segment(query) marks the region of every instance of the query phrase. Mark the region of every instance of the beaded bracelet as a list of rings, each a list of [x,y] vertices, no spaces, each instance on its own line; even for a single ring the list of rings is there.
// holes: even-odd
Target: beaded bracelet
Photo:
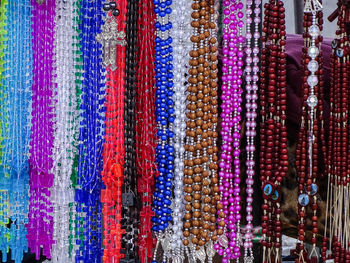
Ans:
[[[30,157],[29,161],[30,169],[30,199],[28,231],[28,242],[30,250],[36,254],[36,260],[40,258],[40,252],[42,247],[44,256],[50,259],[50,253],[53,243],[53,220],[52,216],[53,208],[50,199],[50,189],[53,184],[53,176],[52,171],[53,163],[52,154],[53,148],[54,122],[53,101],[54,85],[53,80],[54,58],[54,32],[55,0],[44,1],[43,4],[33,0],[31,2],[33,8],[32,12],[33,42],[33,76],[32,99],[32,130],[30,148]]]
[[[16,1],[4,1],[1,6],[1,16],[0,20],[5,27],[1,30],[2,34],[7,34],[6,47],[1,47],[4,68],[1,69],[0,76],[5,76],[1,80],[1,122],[1,147],[0,162],[1,180],[0,184],[1,194],[1,211],[2,209],[0,229],[1,235],[0,240],[2,255],[2,261],[6,262],[8,250],[11,249],[11,259],[16,262],[22,262],[23,253],[28,251],[27,231],[25,227],[28,222],[28,204],[29,174],[28,158],[30,133],[30,113],[31,109],[30,105],[32,80],[32,53],[31,30],[31,9],[29,0],[21,3]],[[5,43],[4,35],[0,35],[0,44]],[[6,212],[11,210],[11,215]]]
[[[101,262],[103,253],[102,244],[102,220],[101,189],[102,185],[101,174],[103,163],[102,153],[104,140],[105,87],[103,74],[101,45],[96,39],[97,34],[101,33],[101,26],[103,23],[102,0],[93,1],[85,0],[81,0],[80,19],[82,63],[83,66],[81,103],[79,145],[79,163],[77,181],[77,185],[75,194],[76,208],[77,238],[76,242],[78,246],[75,258],[75,262]]]

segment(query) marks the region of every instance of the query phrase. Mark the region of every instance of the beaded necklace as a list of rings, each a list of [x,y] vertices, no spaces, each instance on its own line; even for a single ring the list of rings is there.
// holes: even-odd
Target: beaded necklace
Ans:
[[[0,56],[1,54],[0,61],[0,101],[0,149],[1,165],[2,167],[5,160],[3,160],[4,150],[6,143],[6,135],[8,132],[8,121],[7,110],[8,106],[7,95],[6,96],[8,87],[6,85],[5,71],[6,67],[5,68],[6,59],[5,61],[6,48],[8,41],[8,31],[6,30],[7,24],[7,8],[8,2],[4,1],[2,5],[0,5]],[[0,248],[3,256],[1,261],[6,261],[7,259],[8,244],[7,244],[9,232],[7,226],[9,222],[9,210],[8,206],[9,198],[8,180],[5,176],[1,176],[1,182],[0,199],[1,201],[0,206],[0,210],[3,216],[0,219]],[[3,167],[1,170],[5,170]]]
[[[173,41],[173,47],[174,67],[173,71],[174,77],[174,104],[175,116],[176,118],[174,122],[174,147],[175,151],[174,170],[174,207],[172,215],[173,219],[171,243],[171,250],[168,250],[169,256],[172,260],[184,260],[184,248],[182,242],[182,234],[181,230],[183,225],[182,221],[184,214],[184,208],[183,201],[184,195],[183,190],[184,168],[184,144],[185,134],[183,131],[186,127],[186,117],[185,113],[186,107],[185,103],[186,99],[185,91],[186,93],[186,68],[189,58],[189,53],[192,46],[190,40],[191,28],[190,24],[191,6],[191,2],[186,0],[175,0],[172,7],[173,11],[173,15],[176,19],[173,20],[173,28],[171,29],[171,33]]]
[[[54,58],[54,32],[55,0],[49,0],[42,3],[32,0],[33,46],[33,76],[32,99],[32,130],[30,146],[30,157],[29,161],[30,169],[30,199],[28,231],[28,243],[30,250],[36,254],[37,261],[40,257],[42,247],[44,256],[50,259],[50,253],[53,243],[53,220],[52,216],[53,208],[50,198],[50,189],[53,184],[53,176],[52,171],[53,163],[52,154],[53,150],[54,120],[53,99],[55,86],[53,82]]]
[[[69,215],[74,211],[69,208],[73,205],[74,199],[74,190],[71,179],[74,159],[77,149],[73,142],[76,135],[78,111],[76,111],[77,105],[77,100],[75,86],[75,80],[76,70],[74,60],[74,54],[77,48],[73,44],[75,32],[74,25],[74,14],[77,10],[75,1],[56,1],[55,34],[55,44],[56,50],[55,55],[56,67],[55,82],[56,86],[55,97],[55,102],[56,128],[54,136],[53,165],[54,183],[51,189],[51,198],[54,208],[54,228],[53,237],[55,241],[52,250],[52,262],[74,262],[74,257],[70,252],[69,236],[73,235],[72,220]]]
[[[217,41],[215,37],[216,29],[216,16],[214,5],[214,1],[198,1],[196,0],[192,2],[192,20],[191,24],[193,33],[190,39],[194,48],[190,51],[189,70],[187,104],[186,138],[184,163],[185,167],[184,172],[185,209],[183,234],[185,238],[182,243],[191,250],[188,254],[193,260],[198,259],[204,261],[207,257],[210,261],[214,254],[212,241],[217,241],[216,224],[216,206],[219,199],[218,176],[217,171],[218,167],[217,163],[218,159],[217,153],[219,148],[216,146],[218,134],[216,130],[218,109],[217,92]],[[220,228],[217,234],[223,234]]]
[[[71,176],[72,186],[75,190],[77,183],[78,170],[79,162],[79,135],[80,131],[79,127],[80,121],[80,109],[82,89],[82,73],[83,71],[81,47],[81,39],[79,26],[80,24],[80,12],[81,0],[75,0],[73,4],[74,11],[73,12],[73,29],[74,29],[72,37],[73,39],[72,45],[73,53],[73,61],[75,76],[75,85],[76,107],[75,111],[76,113],[74,121],[74,131],[73,142],[74,148],[72,170]],[[69,205],[69,217],[70,229],[73,233],[69,235],[69,251],[70,257],[75,257],[75,253],[77,248],[76,240],[77,236],[77,224],[75,223],[77,219],[76,208],[76,203],[75,201]]]
[[[319,143],[325,145],[322,141],[323,130],[318,127],[323,127],[323,113],[322,104],[323,82],[321,77],[323,73],[322,66],[322,54],[321,49],[322,37],[320,33],[322,29],[322,6],[319,1],[307,0],[304,5],[304,25],[305,31],[303,35],[304,39],[303,58],[304,71],[303,80],[303,96],[302,119],[298,138],[298,142],[296,154],[296,166],[298,174],[299,191],[298,202],[298,232],[297,257],[296,262],[305,262],[309,257],[317,262],[318,255],[316,251],[317,218],[317,197],[318,187],[316,181],[318,174],[318,147]],[[312,211],[311,219],[312,223],[312,236],[311,241],[313,246],[312,250],[307,254],[305,249],[304,242],[306,239],[306,233],[307,227],[306,223],[307,217],[307,208],[310,204]]]
[[[259,79],[258,73],[259,71],[259,50],[260,28],[260,17],[261,9],[260,11],[261,0],[254,0],[254,9],[252,9],[253,0],[248,0],[246,3],[246,31],[247,47],[245,51],[246,55],[245,63],[246,97],[246,129],[245,131],[247,143],[246,149],[247,153],[246,167],[247,165],[246,174],[247,175],[246,182],[247,187],[246,190],[247,195],[246,202],[246,217],[247,223],[246,228],[246,232],[244,236],[244,263],[253,263],[254,259],[252,249],[252,237],[253,239],[252,231],[253,227],[252,223],[253,217],[252,215],[253,189],[255,170],[254,172],[255,160],[255,145],[254,143],[256,135],[257,117],[257,101],[258,97],[257,92],[258,88],[257,83]],[[251,27],[253,24],[253,32],[251,32]],[[254,13],[254,17],[252,17],[252,13]]]
[[[78,246],[75,258],[77,262],[101,262],[103,253],[102,244],[102,220],[101,189],[102,185],[101,174],[103,166],[103,162],[102,153],[104,140],[105,98],[105,88],[102,63],[102,50],[101,45],[96,39],[97,34],[101,33],[101,26],[103,23],[102,0],[93,1],[85,0],[81,0],[80,19],[82,61],[83,66],[81,103],[79,145],[79,165],[77,183],[75,195],[77,218],[77,238],[76,242]]]
[[[29,172],[28,159],[30,132],[30,106],[32,79],[32,54],[31,31],[31,9],[29,1],[25,1],[21,3],[15,1],[5,2],[2,3],[0,13],[1,17],[0,20],[3,27],[0,43],[7,45],[0,47],[3,60],[1,64],[4,66],[0,69],[1,85],[1,135],[3,139],[1,142],[0,168],[1,174],[1,207],[2,213],[0,226],[1,230],[0,244],[0,248],[2,252],[2,261],[6,262],[9,249],[11,250],[11,259],[17,262],[22,262],[23,252],[28,252],[27,231],[25,227],[28,222],[27,216],[28,212],[28,206]],[[7,42],[4,38],[6,33]],[[7,224],[11,222],[10,228]]]
[[[155,32],[156,32],[155,45],[156,95],[156,108],[157,134],[156,160],[159,174],[156,178],[155,183],[154,199],[153,204],[155,216],[152,220],[154,224],[152,229],[155,233],[159,233],[158,237],[158,241],[162,240],[161,234],[164,234],[171,220],[171,215],[172,211],[170,207],[172,197],[174,153],[173,140],[174,135],[173,128],[174,117],[173,86],[173,73],[172,38],[169,33],[172,26],[170,15],[173,9],[170,7],[171,1],[155,0],[154,5],[156,15]]]
[[[155,189],[153,195],[153,210],[156,215],[152,218],[153,224],[152,230],[156,233],[157,240],[163,247],[165,251],[163,255],[163,261],[166,261],[169,235],[169,231],[167,231],[169,224],[172,220],[172,210],[171,206],[172,202],[172,198],[174,171],[174,123],[175,118],[174,113],[173,88],[174,84],[173,79],[173,51],[172,44],[173,40],[171,36],[172,21],[171,17],[172,9],[170,6],[173,1],[165,0],[154,0],[154,11],[156,15],[155,32],[156,32],[155,45],[155,61],[156,107],[155,111],[156,115],[157,129],[156,163],[158,168],[158,173],[155,182]],[[157,249],[154,254],[156,255]]]
[[[265,6],[265,14],[262,31],[263,35],[262,39],[263,45],[261,52],[260,95],[261,115],[262,119],[260,127],[260,179],[262,182],[262,186],[264,202],[262,206],[263,211],[262,222],[262,230],[263,238],[262,242],[263,250],[263,263],[268,262],[281,262],[281,221],[280,217],[281,213],[280,202],[281,192],[280,185],[288,170],[287,137],[287,133],[285,124],[286,114],[286,57],[285,48],[286,42],[285,38],[286,34],[285,27],[285,9],[281,0],[270,0]]]
[[[332,43],[331,67],[330,106],[329,136],[327,161],[328,185],[328,194],[325,230],[321,253],[323,261],[332,260],[337,263],[350,261],[350,254],[349,245],[350,245],[348,224],[349,226],[349,186],[350,178],[349,174],[350,160],[350,150],[347,144],[349,136],[348,114],[349,108],[349,93],[348,89],[349,85],[350,58],[349,53],[350,42],[348,37],[349,33],[348,25],[350,21],[350,5],[345,1],[338,1],[337,17],[338,16],[336,36]]]
[[[138,26],[137,37],[137,60],[138,66],[136,74],[136,113],[135,117],[136,121],[136,159],[138,180],[137,183],[141,203],[138,242],[139,249],[138,254],[142,263],[152,260],[153,252],[153,246],[155,241],[152,235],[152,224],[151,220],[154,213],[152,210],[152,196],[154,185],[154,181],[157,170],[155,157],[156,139],[155,102],[156,91],[155,86],[155,69],[154,65],[155,43],[155,17],[153,0],[140,0],[138,4],[138,18],[137,22]]]
[[[126,37],[127,45],[125,59],[125,117],[125,162],[124,177],[123,196],[123,211],[122,216],[123,220],[122,225],[125,230],[122,241],[122,248],[124,251],[125,256],[124,260],[138,260],[137,253],[137,235],[138,213],[137,208],[138,198],[136,194],[137,192],[137,181],[136,158],[135,117],[136,81],[135,77],[137,62],[136,64],[137,34],[137,25],[138,1],[132,0],[128,0],[127,9]]]
[[[218,214],[220,218],[219,225],[224,234],[219,239],[216,245],[219,255],[223,255],[223,262],[227,262],[232,259],[238,259],[240,256],[240,221],[241,217],[240,210],[240,144],[241,124],[242,82],[243,53],[242,48],[244,39],[242,36],[242,28],[244,24],[242,20],[243,16],[242,10],[243,6],[242,2],[238,2],[224,1],[225,9],[224,7],[223,50],[223,58],[222,93],[221,97],[223,101],[221,106],[222,110],[221,117],[222,118],[221,127],[222,144],[221,148],[220,173],[219,171],[221,199],[220,202],[221,206]],[[234,164],[234,171],[232,171],[232,164]]]
[[[104,238],[103,243],[105,248],[103,259],[104,262],[119,262],[121,257],[120,253],[122,232],[121,228],[122,198],[122,189],[123,179],[122,168],[124,164],[124,85],[125,63],[125,47],[126,43],[125,38],[126,1],[113,1],[103,4],[103,10],[107,12],[102,31],[96,38],[100,41],[104,48],[104,58],[103,62],[106,67],[106,126],[105,142],[103,152],[103,159],[104,163],[103,167],[102,178],[106,188],[102,190],[101,199],[103,203],[104,229]]]

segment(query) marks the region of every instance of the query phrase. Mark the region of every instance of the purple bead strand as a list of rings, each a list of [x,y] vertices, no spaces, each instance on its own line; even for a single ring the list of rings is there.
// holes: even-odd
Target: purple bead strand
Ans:
[[[244,239],[244,262],[253,262],[254,258],[253,259],[252,246],[253,248],[252,239],[253,238],[252,231],[253,227],[252,222],[253,218],[252,211],[254,175],[255,175],[254,169],[255,163],[254,159],[256,130],[257,122],[256,124],[257,112],[257,101],[258,97],[257,92],[258,88],[257,83],[259,79],[258,73],[259,71],[259,43],[260,35],[259,30],[260,26],[261,0],[254,0],[255,8],[252,10],[253,0],[247,0],[246,5],[246,25],[247,31],[246,35],[247,43],[247,48],[245,49],[246,57],[245,73],[246,87],[246,137],[247,143],[246,150],[247,154],[246,167],[247,165],[246,174],[246,191],[247,195],[246,202],[246,221],[247,219],[246,231]],[[251,26],[253,23],[252,15],[254,11],[254,30],[252,35]]]
[[[50,259],[50,252],[53,242],[53,207],[50,201],[50,189],[53,183],[53,175],[51,170],[53,165],[52,152],[53,148],[54,120],[53,98],[54,86],[53,80],[54,54],[54,28],[55,0],[45,0],[42,4],[38,4],[36,0],[31,0],[32,8],[33,48],[33,76],[32,99],[32,130],[30,146],[30,157],[29,161],[30,169],[30,198],[28,232],[28,244],[31,251],[36,254],[36,259],[39,260],[42,246],[44,256]]]
[[[222,141],[219,179],[220,177],[220,184],[219,189],[222,194],[222,198],[221,202],[223,206],[219,213],[223,212],[225,225],[223,228],[224,234],[220,237],[218,243],[214,245],[219,254],[223,256],[223,263],[229,262],[232,259],[238,259],[240,256],[240,221],[241,217],[240,178],[240,153],[242,98],[242,88],[243,46],[244,38],[242,35],[242,29],[244,25],[242,19],[244,15],[242,11],[243,5],[240,1],[236,1],[224,0],[224,9],[223,52],[222,100],[223,102],[221,106],[222,110],[221,116],[222,122],[222,129],[221,133],[223,142]],[[222,244],[227,244],[227,248]],[[232,162],[234,168],[232,171]]]

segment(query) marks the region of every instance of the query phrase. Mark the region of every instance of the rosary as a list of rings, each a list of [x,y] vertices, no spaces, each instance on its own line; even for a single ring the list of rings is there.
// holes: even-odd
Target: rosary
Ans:
[[[265,9],[262,36],[263,47],[261,51],[261,66],[260,100],[261,110],[260,112],[262,120],[260,124],[260,179],[262,182],[262,188],[264,200],[262,207],[263,211],[262,222],[262,232],[263,238],[261,243],[263,247],[263,263],[272,262],[281,263],[281,238],[282,234],[281,217],[281,206],[280,202],[281,196],[281,183],[288,170],[287,139],[287,134],[285,122],[286,118],[286,61],[285,44],[286,46],[285,11],[283,1],[279,0],[271,0],[264,5]]]
[[[28,157],[30,134],[30,113],[31,107],[33,67],[32,61],[31,22],[31,14],[30,1],[22,1],[22,3],[15,1],[2,1],[0,8],[0,20],[2,24],[0,36],[0,51],[1,55],[0,64],[0,81],[1,91],[0,102],[1,106],[0,115],[0,169],[1,173],[0,188],[0,211],[1,215],[0,224],[0,249],[2,253],[2,261],[7,262],[7,254],[11,249],[11,259],[18,263],[23,259],[23,253],[28,251],[27,231],[26,226],[28,223],[28,211],[29,199],[28,195],[29,187],[29,172]]]
[[[329,260],[333,260],[333,262],[350,262],[350,253],[349,246],[350,244],[348,227],[349,223],[348,212],[349,214],[349,185],[350,179],[349,175],[350,161],[350,149],[347,142],[349,126],[348,121],[349,99],[349,82],[348,77],[350,68],[349,55],[349,24],[350,20],[349,5],[346,1],[338,1],[337,17],[338,16],[336,36],[332,43],[331,68],[331,80],[330,97],[331,107],[329,129],[329,133],[327,163],[328,185],[327,195],[328,195],[326,215],[326,224],[321,254],[324,261]]]

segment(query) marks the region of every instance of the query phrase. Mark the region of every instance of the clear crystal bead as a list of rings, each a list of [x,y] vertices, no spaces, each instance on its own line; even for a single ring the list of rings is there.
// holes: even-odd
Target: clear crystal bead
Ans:
[[[308,85],[313,87],[317,85],[318,83],[318,77],[315,75],[310,75],[307,79],[307,81]]]
[[[319,49],[315,46],[310,46],[312,47],[309,47],[308,51],[308,55],[313,59],[317,57],[319,53]]]
[[[311,108],[317,107],[316,106],[318,102],[318,100],[316,96],[314,95],[310,95],[307,100],[307,105]]]
[[[309,29],[309,33],[311,37],[315,38],[319,36],[320,32],[320,30],[318,26],[316,25],[312,25]]]
[[[308,63],[308,67],[307,65],[309,71],[314,73],[315,72],[318,70],[319,66],[318,62],[316,60],[312,60]]]

